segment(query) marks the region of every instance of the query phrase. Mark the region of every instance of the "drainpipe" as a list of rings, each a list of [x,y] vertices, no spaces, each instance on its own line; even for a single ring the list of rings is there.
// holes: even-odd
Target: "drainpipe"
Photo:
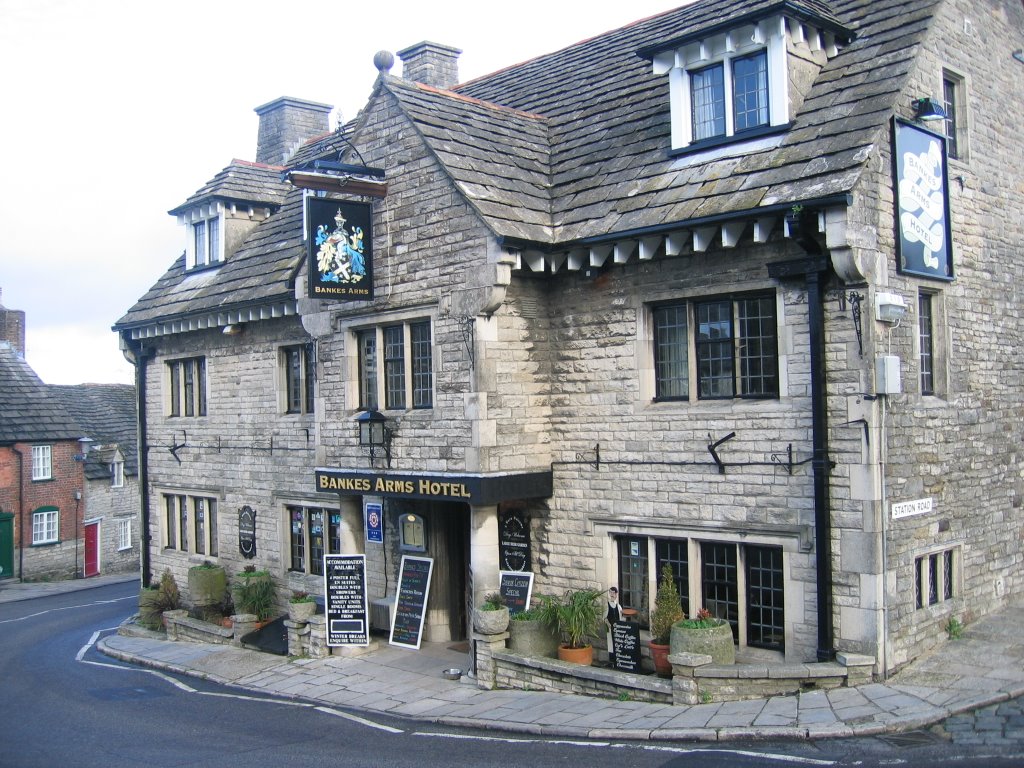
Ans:
[[[818,648],[817,661],[828,661],[834,657],[833,604],[833,579],[832,566],[830,488],[829,475],[832,465],[829,455],[827,423],[826,370],[824,327],[823,286],[830,264],[814,241],[806,238],[799,242],[806,251],[816,254],[810,258],[768,265],[769,276],[779,280],[803,278],[807,289],[811,382],[812,439],[812,466],[814,495]]]
[[[19,581],[24,583],[23,563],[25,543],[24,530],[24,495],[23,478],[24,454],[12,443],[11,448],[18,456],[18,518],[19,540]]]
[[[146,438],[148,432],[146,410],[146,370],[148,357],[152,353],[141,344],[133,345],[127,333],[121,333],[126,347],[125,356],[134,365],[138,420],[137,429],[137,456],[138,478],[140,491],[140,578],[142,587],[149,586],[151,578],[150,541],[151,543],[149,505],[150,497],[148,483],[148,449]]]

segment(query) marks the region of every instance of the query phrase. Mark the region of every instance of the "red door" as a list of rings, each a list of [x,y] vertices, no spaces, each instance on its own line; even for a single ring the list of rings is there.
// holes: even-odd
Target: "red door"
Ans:
[[[84,577],[94,576],[99,574],[99,522],[84,525],[85,562],[84,569]]]

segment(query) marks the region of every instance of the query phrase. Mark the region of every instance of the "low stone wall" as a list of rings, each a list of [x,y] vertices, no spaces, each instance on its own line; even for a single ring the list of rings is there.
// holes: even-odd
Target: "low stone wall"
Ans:
[[[674,698],[671,680],[651,676],[631,674],[605,668],[567,663],[554,658],[524,656],[510,651],[497,651],[492,654],[494,666],[494,686],[500,688],[561,692],[607,698],[670,704]],[[479,667],[481,660],[478,653],[477,662]]]
[[[489,636],[474,634],[477,667],[476,674],[479,687],[560,692],[615,699],[682,705],[754,699],[818,690],[861,685],[871,682],[874,659],[868,656],[838,653],[835,662],[792,664],[752,664],[712,665],[712,657],[701,654],[679,654],[668,657],[673,666],[673,677],[669,679],[621,672],[613,669],[572,664],[553,658],[522,655],[503,648],[505,635]]]
[[[232,627],[224,627],[190,617],[186,610],[171,610],[162,613],[167,639],[177,641],[189,641],[216,644],[225,644],[240,645],[243,636],[255,630],[256,626],[256,617],[248,614],[240,614],[232,617]]]
[[[689,705],[710,702],[737,701],[843,687],[851,687],[868,683],[872,678],[873,658],[855,654],[838,653],[836,662],[793,664],[751,664],[713,665],[711,657],[703,654],[683,653],[669,656],[673,669],[673,704]]]

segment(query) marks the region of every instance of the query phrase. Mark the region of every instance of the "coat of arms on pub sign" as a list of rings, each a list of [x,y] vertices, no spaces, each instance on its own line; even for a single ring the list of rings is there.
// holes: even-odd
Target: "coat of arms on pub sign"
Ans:
[[[342,300],[369,300],[373,299],[372,274],[372,209],[369,204],[316,198],[307,198],[307,260],[309,276],[309,297],[314,298]]]

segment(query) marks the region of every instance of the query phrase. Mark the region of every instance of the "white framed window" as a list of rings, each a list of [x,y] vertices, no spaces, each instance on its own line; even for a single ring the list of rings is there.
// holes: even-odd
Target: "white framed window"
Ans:
[[[161,535],[163,548],[213,557],[218,556],[218,507],[216,498],[197,495],[164,493],[163,498],[164,515]]]
[[[52,479],[52,447],[49,445],[36,445],[32,447],[32,481]]]
[[[32,516],[32,544],[37,545],[57,542],[59,538],[59,510],[54,507],[44,507],[34,512]]]
[[[786,24],[781,17],[686,43],[676,50],[659,54],[655,59],[655,71],[669,72],[672,113],[672,145],[674,149],[716,144],[764,133],[775,127],[786,125],[789,119]]]
[[[222,222],[219,212],[204,218],[194,218],[190,224],[190,237],[186,251],[187,269],[200,269],[222,262],[223,258]]]
[[[291,414],[308,414],[314,412],[315,378],[315,351],[312,343],[286,346],[281,349],[280,363],[282,374],[281,380],[283,384],[282,398],[283,402],[283,412]]]
[[[206,416],[207,386],[206,364],[204,356],[170,361],[167,364],[168,400],[168,415],[175,417]]]
[[[131,518],[117,519],[117,547],[118,551],[127,550],[133,548],[132,537],[132,522]]]
[[[111,464],[111,483],[112,487],[119,488],[123,487],[124,483],[124,465],[123,461],[116,461]]]

